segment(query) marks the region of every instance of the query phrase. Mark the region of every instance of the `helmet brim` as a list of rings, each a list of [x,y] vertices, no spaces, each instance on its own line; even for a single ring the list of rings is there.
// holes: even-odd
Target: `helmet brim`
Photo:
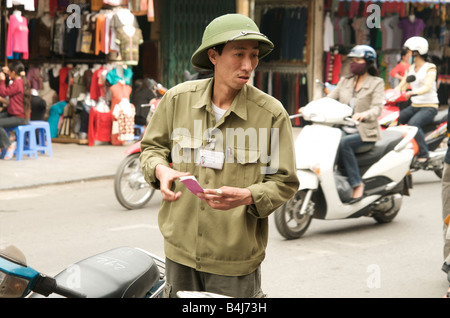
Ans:
[[[253,30],[241,31],[248,34],[238,36],[240,31],[232,30],[225,32],[221,33],[220,36],[215,36],[208,39],[204,39],[202,44],[195,52],[191,57],[191,61],[192,65],[198,68],[208,70],[213,70],[214,66],[209,59],[208,54],[208,49],[212,48],[218,45],[225,44],[235,37],[237,37],[234,41],[251,40],[255,40],[259,42],[259,51],[258,58],[261,59],[268,55],[272,51],[274,47],[273,43],[266,37],[262,34],[258,34]]]

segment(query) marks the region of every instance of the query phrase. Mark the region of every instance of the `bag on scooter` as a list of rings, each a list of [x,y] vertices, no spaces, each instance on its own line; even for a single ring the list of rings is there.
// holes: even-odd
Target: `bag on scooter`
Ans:
[[[352,199],[353,191],[352,187],[350,185],[346,176],[340,174],[336,174],[335,177],[336,187],[340,198],[343,203],[348,202]]]

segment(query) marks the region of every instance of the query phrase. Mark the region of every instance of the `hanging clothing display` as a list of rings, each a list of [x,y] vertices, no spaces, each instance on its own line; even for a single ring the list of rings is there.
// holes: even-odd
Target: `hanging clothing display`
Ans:
[[[27,19],[21,15],[20,11],[14,11],[16,12],[9,16],[9,22],[7,34],[6,50],[6,54],[9,59],[20,59],[18,58],[28,59],[29,57],[28,34],[29,32]]]
[[[255,73],[255,87],[257,87],[263,91],[276,98],[281,102],[289,114],[295,114],[298,112],[299,108],[304,106],[309,102],[308,93],[308,85],[306,72],[299,72],[283,70],[282,69],[278,70],[275,67],[273,70],[257,71]],[[302,125],[302,119],[295,119],[295,125],[298,126]]]
[[[125,26],[116,29],[116,37],[115,42],[119,45],[120,49],[120,53],[122,58],[122,62],[128,65],[137,65],[139,60],[139,45],[143,43],[142,31],[138,28],[131,26]]]
[[[134,125],[135,109],[134,105],[130,103],[129,99],[123,98],[114,108],[113,113],[112,111],[113,117],[118,123],[118,140],[123,141],[130,141],[134,140]]]
[[[6,0],[6,6],[7,8],[11,8],[14,6],[16,6],[23,5],[25,10],[30,11],[35,11],[35,0]]]
[[[305,52],[307,38],[306,38],[308,22],[308,7],[305,5],[299,5],[295,6],[291,5],[284,7],[282,5],[274,7],[270,6],[263,8],[260,28],[261,32],[267,36],[274,44],[274,50],[263,61],[275,61],[282,60],[291,61],[295,60],[300,61],[304,61],[306,57]]]

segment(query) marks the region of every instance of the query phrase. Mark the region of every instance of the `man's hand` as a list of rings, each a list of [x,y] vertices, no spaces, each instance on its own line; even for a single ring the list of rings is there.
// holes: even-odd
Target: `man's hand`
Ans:
[[[160,164],[158,164],[155,169],[155,174],[157,178],[160,182],[160,189],[162,196],[163,200],[171,202],[178,200],[182,194],[181,191],[175,193],[171,190],[172,182],[180,177],[191,175],[187,172],[181,172]]]
[[[243,188],[229,187],[225,186],[218,189],[205,189],[203,193],[196,194],[198,197],[206,202],[210,206],[215,209],[220,210],[227,210],[243,205],[248,205],[253,204],[253,199],[251,193],[249,189]]]

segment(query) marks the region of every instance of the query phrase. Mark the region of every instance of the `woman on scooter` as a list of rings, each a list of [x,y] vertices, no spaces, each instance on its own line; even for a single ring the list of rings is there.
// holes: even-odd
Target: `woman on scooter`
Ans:
[[[402,91],[406,91],[408,87],[407,78],[413,74],[416,78],[415,82],[410,83],[412,89],[406,93],[406,98],[411,100],[411,105],[401,111],[399,117],[398,124],[406,124],[418,127],[418,131],[415,138],[419,148],[418,162],[425,165],[429,157],[428,149],[422,127],[432,122],[438,111],[439,105],[436,82],[437,70],[436,65],[427,61],[428,57],[428,41],[424,38],[415,36],[406,41],[404,47],[411,51],[414,61],[406,75],[400,83],[395,89]]]
[[[349,182],[353,189],[353,202],[361,199],[364,193],[364,186],[356,158],[356,153],[366,151],[372,148],[376,141],[381,138],[381,130],[378,123],[378,117],[381,113],[383,105],[384,91],[384,82],[379,76],[379,72],[376,66],[377,53],[372,47],[365,45],[358,45],[351,50],[348,56],[350,59],[350,68],[353,75],[349,77],[342,77],[337,86],[328,96],[352,107],[354,111],[352,119],[361,123],[358,126],[350,125],[343,127],[344,135],[341,141],[339,153],[340,163],[345,169]]]

